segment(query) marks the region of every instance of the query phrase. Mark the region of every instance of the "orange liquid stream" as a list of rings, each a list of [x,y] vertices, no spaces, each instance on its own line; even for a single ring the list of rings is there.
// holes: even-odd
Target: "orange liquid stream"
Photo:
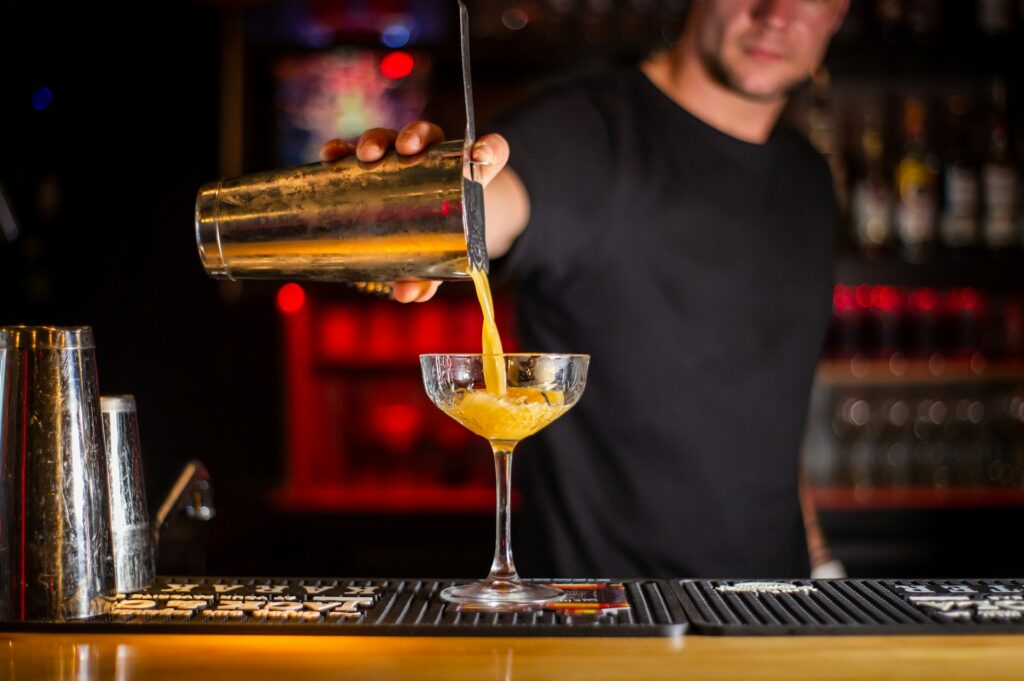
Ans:
[[[508,387],[501,342],[495,320],[493,301],[486,272],[471,267],[469,272],[474,284],[483,315],[482,346],[485,390],[462,390],[449,405],[443,406],[443,410],[473,432],[491,441],[513,444],[536,432],[560,416],[566,410],[562,393],[558,391],[544,391],[536,388]]]
[[[493,301],[487,275],[484,271],[471,266],[468,271],[474,283],[477,297],[483,314],[482,339],[483,366],[486,390],[493,395],[503,395],[506,391],[506,377],[502,355],[503,351],[501,341],[496,324]]]

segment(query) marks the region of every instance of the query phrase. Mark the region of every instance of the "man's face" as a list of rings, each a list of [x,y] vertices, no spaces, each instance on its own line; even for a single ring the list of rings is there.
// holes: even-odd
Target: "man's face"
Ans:
[[[805,80],[820,64],[830,40],[845,16],[849,0],[696,0],[690,20],[695,22],[688,36],[695,40],[698,54],[712,76],[724,86],[746,98],[759,101],[772,101],[784,96]]]

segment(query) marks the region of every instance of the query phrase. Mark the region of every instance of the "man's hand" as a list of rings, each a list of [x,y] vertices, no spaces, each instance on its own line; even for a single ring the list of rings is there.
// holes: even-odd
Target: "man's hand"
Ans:
[[[436,125],[422,120],[407,125],[399,131],[381,128],[370,129],[363,133],[355,145],[339,139],[332,139],[325,143],[320,152],[321,161],[332,161],[354,154],[358,160],[369,163],[379,160],[393,147],[399,154],[409,156],[420,154],[433,145],[444,141],[444,132]],[[472,158],[478,165],[478,179],[486,187],[506,165],[509,157],[509,148],[505,139],[499,135],[489,134],[479,138],[473,147]],[[393,282],[393,298],[400,302],[423,302],[432,298],[441,283],[437,281],[411,280]]]

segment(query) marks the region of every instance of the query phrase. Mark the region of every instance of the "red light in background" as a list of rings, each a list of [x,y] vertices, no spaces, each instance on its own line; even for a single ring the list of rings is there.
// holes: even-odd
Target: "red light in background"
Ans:
[[[319,350],[322,358],[350,360],[359,357],[360,323],[358,310],[345,307],[336,307],[324,312],[320,324]]]
[[[897,288],[890,286],[877,286],[872,289],[872,305],[877,309],[884,312],[895,312],[902,308],[903,301],[901,293]]]
[[[908,298],[909,307],[916,312],[930,312],[935,311],[939,304],[939,298],[934,290],[927,288],[920,288],[913,291]]]
[[[305,294],[303,288],[299,285],[295,283],[287,283],[278,290],[276,301],[279,311],[284,314],[291,314],[301,310],[305,302]]]
[[[457,309],[456,336],[455,343],[459,346],[452,351],[461,352],[480,352],[482,344],[482,314],[479,305],[474,301],[460,303]]]
[[[856,287],[855,294],[855,300],[857,305],[861,308],[866,308],[870,307],[872,301],[871,300],[872,287],[868,285],[863,284]]]
[[[852,310],[856,304],[850,289],[843,285],[839,284],[834,287],[833,300],[833,309],[838,312]]]
[[[400,327],[399,314],[405,314],[396,308],[402,307],[391,303],[370,307],[368,318],[368,339],[369,343],[367,358],[374,361],[394,362],[402,358],[408,351],[408,344]]]
[[[437,419],[434,423],[432,428],[435,440],[441,447],[451,452],[460,450],[468,446],[473,437],[472,433],[460,424],[441,412],[437,410]]]
[[[446,335],[448,311],[446,306],[440,301],[432,301],[422,305],[416,305],[413,310],[410,322],[411,330],[409,335],[411,340],[410,347],[412,354],[417,355],[421,353],[445,352],[447,343]]]
[[[948,311],[952,313],[958,313],[962,311],[963,307],[963,298],[961,290],[957,289],[952,289],[946,293],[945,304]]]
[[[514,307],[509,300],[505,299],[495,300],[495,307],[496,321],[503,343],[503,348],[505,352],[515,352],[519,351],[518,336],[516,332],[515,315],[515,311]]]
[[[381,73],[386,77],[390,79],[401,79],[410,75],[413,69],[415,62],[414,58],[409,53],[402,51],[394,51],[385,56],[381,61],[380,66]]]
[[[383,443],[393,451],[408,451],[414,446],[421,433],[425,419],[423,411],[418,405],[402,402],[386,402],[373,405],[370,417],[372,425]]]
[[[980,294],[976,289],[970,288],[964,288],[961,293],[961,299],[962,309],[969,312],[978,310],[982,305],[982,298]]]

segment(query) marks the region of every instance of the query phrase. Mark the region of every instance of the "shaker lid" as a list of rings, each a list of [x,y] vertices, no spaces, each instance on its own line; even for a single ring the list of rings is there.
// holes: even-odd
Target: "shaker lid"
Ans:
[[[14,326],[0,326],[0,349],[31,349],[35,350],[50,349],[94,349],[95,345],[91,327],[85,326],[63,327],[49,326],[12,325]]]

